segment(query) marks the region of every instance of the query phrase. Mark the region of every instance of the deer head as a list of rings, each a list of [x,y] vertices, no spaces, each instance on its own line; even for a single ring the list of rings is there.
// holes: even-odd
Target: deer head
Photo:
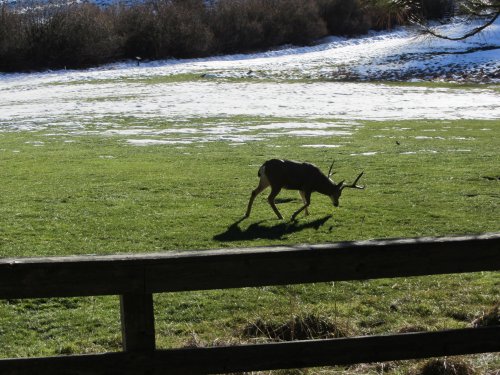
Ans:
[[[364,189],[366,187],[356,185],[357,183],[364,173],[365,172],[360,173],[352,184],[348,185],[344,183],[345,179],[336,184],[331,180],[331,176],[334,174],[333,170],[334,160],[329,169],[328,174],[328,178],[332,183],[331,189],[328,195],[332,201],[333,205],[338,208],[339,203],[339,199],[341,195],[344,188]]]

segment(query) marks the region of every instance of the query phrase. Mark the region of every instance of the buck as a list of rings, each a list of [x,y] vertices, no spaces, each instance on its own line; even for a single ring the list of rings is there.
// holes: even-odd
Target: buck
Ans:
[[[300,212],[305,211],[305,215],[309,215],[308,208],[310,204],[311,193],[317,192],[330,197],[334,206],[338,207],[339,203],[339,199],[344,188],[364,189],[364,186],[360,186],[356,185],[364,172],[360,173],[352,184],[345,184],[343,180],[337,184],[329,178],[335,173],[332,172],[333,162],[332,162],[327,176],[321,172],[319,168],[312,164],[287,160],[272,159],[267,161],[259,168],[258,175],[260,178],[257,188],[252,191],[245,216],[249,218],[253,203],[256,196],[271,185],[271,191],[268,197],[268,201],[271,207],[279,219],[284,219],[277,208],[274,201],[281,189],[298,190],[303,200],[303,206],[294,212],[291,219],[294,220]]]

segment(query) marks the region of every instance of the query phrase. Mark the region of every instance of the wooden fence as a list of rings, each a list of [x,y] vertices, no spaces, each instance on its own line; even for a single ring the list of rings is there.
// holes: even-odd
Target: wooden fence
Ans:
[[[120,295],[123,345],[124,351],[100,354],[31,358],[0,359],[0,374],[203,374],[352,364],[356,363],[423,358],[500,351],[500,326],[401,334],[218,347],[160,350],[155,349],[153,293],[218,289],[333,281],[358,280],[500,270],[500,233],[475,236],[362,241],[307,246],[230,249],[210,251],[131,255],[4,259],[0,260],[0,299],[113,295]]]

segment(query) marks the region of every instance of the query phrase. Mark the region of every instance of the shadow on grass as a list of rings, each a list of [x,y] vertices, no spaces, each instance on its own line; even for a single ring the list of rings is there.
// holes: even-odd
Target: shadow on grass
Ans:
[[[283,236],[298,232],[307,229],[315,229],[317,230],[327,222],[333,215],[328,215],[324,217],[311,222],[301,224],[296,221],[288,222],[281,222],[273,226],[266,226],[262,225],[263,221],[251,224],[249,226],[246,230],[242,230],[239,225],[245,218],[240,219],[228,227],[227,230],[222,233],[218,234],[213,237],[214,240],[224,242],[261,239],[267,239],[274,240],[283,238]]]

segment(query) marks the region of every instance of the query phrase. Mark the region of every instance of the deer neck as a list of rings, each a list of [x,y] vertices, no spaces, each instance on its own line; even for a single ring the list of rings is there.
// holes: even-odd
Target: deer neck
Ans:
[[[317,184],[315,191],[316,191],[321,194],[329,196],[331,195],[336,186],[336,184],[326,176],[321,176],[324,177],[320,179]]]

